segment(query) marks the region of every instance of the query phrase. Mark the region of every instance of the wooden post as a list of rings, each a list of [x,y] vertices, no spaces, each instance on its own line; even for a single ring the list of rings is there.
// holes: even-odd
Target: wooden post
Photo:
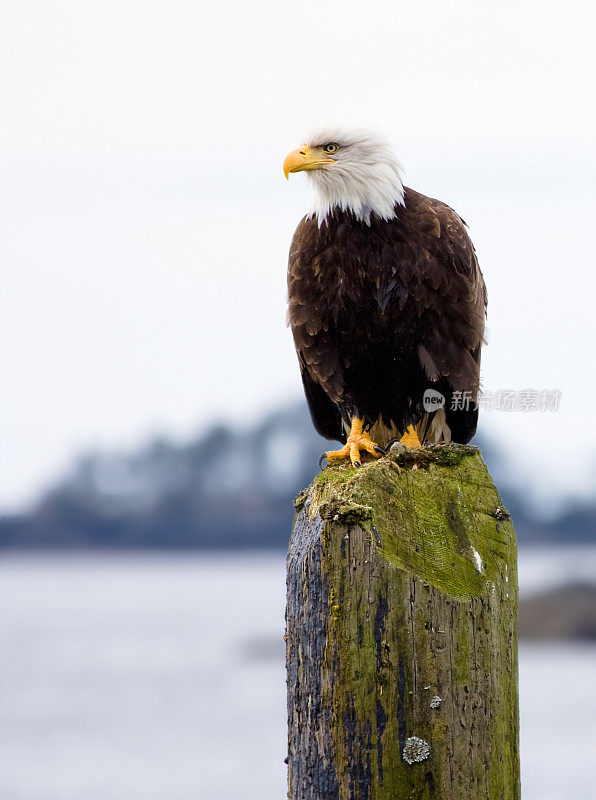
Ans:
[[[410,452],[396,445],[388,456],[355,470],[351,466],[327,467],[295,501],[297,510],[287,562],[287,643],[289,800],[519,800],[517,628],[517,576],[515,532],[477,447],[443,445]]]

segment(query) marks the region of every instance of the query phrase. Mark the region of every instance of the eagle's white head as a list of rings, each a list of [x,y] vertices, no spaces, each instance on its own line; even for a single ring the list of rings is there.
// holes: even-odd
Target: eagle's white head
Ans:
[[[372,212],[386,221],[394,217],[396,204],[404,205],[404,189],[402,179],[402,167],[391,146],[379,133],[369,129],[352,129],[340,126],[321,125],[309,131],[304,145],[293,151],[285,158],[283,169],[287,179],[292,172],[306,171],[315,189],[315,198],[310,215],[316,214],[320,226],[332,208],[351,211],[358,218],[369,224]]]

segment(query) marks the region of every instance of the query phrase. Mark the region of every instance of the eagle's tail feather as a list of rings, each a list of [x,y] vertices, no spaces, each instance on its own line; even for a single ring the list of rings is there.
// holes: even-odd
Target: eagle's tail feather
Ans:
[[[431,444],[437,444],[443,442],[451,442],[451,430],[447,423],[445,411],[443,407],[431,414],[426,413],[416,427],[421,441]]]
[[[420,421],[414,427],[422,444],[435,444],[451,441],[451,430],[447,423],[445,409],[441,407],[438,411],[424,414]],[[380,419],[371,426],[369,433],[372,439],[382,447],[386,447],[389,442],[401,438],[404,432],[393,425],[388,425]]]

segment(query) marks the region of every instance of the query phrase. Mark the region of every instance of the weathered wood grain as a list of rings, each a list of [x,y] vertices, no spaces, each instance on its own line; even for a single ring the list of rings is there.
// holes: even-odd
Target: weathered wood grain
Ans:
[[[297,511],[287,562],[287,643],[289,800],[518,800],[520,795],[518,737],[516,542],[513,527],[477,448],[449,445],[390,455],[356,471],[349,466],[327,468],[296,501]]]

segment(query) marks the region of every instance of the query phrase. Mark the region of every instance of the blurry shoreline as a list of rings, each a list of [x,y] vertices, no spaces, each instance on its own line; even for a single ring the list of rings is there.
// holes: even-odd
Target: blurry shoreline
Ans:
[[[26,513],[0,517],[0,549],[154,550],[284,550],[287,546],[293,515],[292,499],[302,487],[307,486],[317,473],[318,456],[329,444],[315,433],[304,403],[279,410],[249,432],[236,432],[221,426],[183,446],[161,439],[133,453],[91,453],[79,459],[65,477],[46,492],[38,504]],[[519,490],[497,447],[480,436],[475,438],[514,522],[519,542],[525,546],[533,544],[586,544],[595,543],[596,505],[594,501],[571,507],[550,521],[542,519],[524,493]]]

